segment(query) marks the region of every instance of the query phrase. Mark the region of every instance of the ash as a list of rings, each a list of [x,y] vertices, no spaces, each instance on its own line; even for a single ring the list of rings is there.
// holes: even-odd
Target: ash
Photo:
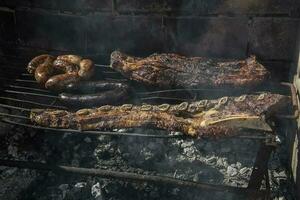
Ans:
[[[260,142],[255,140],[236,138],[212,140],[182,139],[158,139],[151,138],[103,136],[98,137],[78,136],[67,133],[62,135],[11,126],[1,123],[1,130],[6,130],[1,135],[1,158],[5,158],[43,162],[60,165],[65,165],[92,168],[97,168],[146,174],[161,175],[199,182],[243,187],[247,186]],[[22,199],[57,200],[70,199],[79,200],[83,199],[90,200],[143,199],[246,199],[233,193],[209,192],[203,190],[187,189],[165,185],[154,185],[156,184],[126,182],[113,179],[104,179],[99,177],[68,175],[70,174],[55,174],[51,172],[43,172],[31,170],[11,168],[0,166],[0,199]],[[271,158],[269,165],[269,170],[271,189],[271,199],[293,199],[285,169],[287,160],[283,141]],[[147,130],[148,134],[157,134],[159,131]]]

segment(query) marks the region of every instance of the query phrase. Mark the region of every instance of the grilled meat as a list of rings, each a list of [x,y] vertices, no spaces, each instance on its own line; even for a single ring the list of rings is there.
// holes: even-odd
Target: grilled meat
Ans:
[[[53,75],[54,71],[52,64],[55,59],[54,57],[50,56],[48,56],[44,61],[44,62],[40,64],[36,67],[35,71],[31,68],[29,66],[32,66],[30,65],[29,64],[28,68],[32,70],[32,72],[34,71],[34,75],[36,80],[39,84],[45,84],[49,78]]]
[[[212,88],[228,86],[241,87],[252,87],[261,83],[268,78],[269,74],[265,67],[258,63],[254,55],[245,60],[228,60],[212,59],[201,57],[186,57],[175,54],[154,54],[144,58],[130,56],[115,50],[111,55],[111,67],[122,73],[126,77],[130,79],[150,85],[167,88],[178,87],[188,88],[199,87],[212,87]]]
[[[79,56],[75,55],[64,55],[56,57],[56,58],[52,56],[48,55],[42,55],[36,57],[31,60],[27,67],[29,73],[35,74],[35,78],[38,83],[45,85],[46,88],[54,90],[60,90],[65,88],[69,84],[78,82],[82,80],[87,80],[93,75],[94,71],[94,65],[92,61],[88,59],[83,59]]]
[[[130,93],[130,89],[129,85],[124,83],[113,81],[88,81],[86,82],[81,82],[74,84],[74,83],[67,85],[66,93],[62,93],[58,96],[60,101],[67,105],[71,105],[77,107],[84,107],[101,106],[107,104],[120,105],[126,101],[129,97]]]
[[[212,137],[231,135],[238,132],[242,128],[260,129],[266,131],[272,130],[267,122],[274,114],[279,112],[286,104],[288,97],[277,94],[264,93],[260,95],[245,95],[238,97],[225,97],[214,100],[204,100],[191,103],[184,102],[180,104],[174,105],[165,104],[159,105],[143,105],[139,106],[135,105],[127,104],[120,106],[111,106],[107,105],[94,109],[83,109],[76,112],[69,112],[64,110],[32,109],[30,118],[33,122],[42,126],[60,128],[72,128],[82,130],[95,130],[121,128],[143,127],[164,129],[170,131],[179,131],[191,136]]]
[[[27,67],[28,72],[32,74],[33,74],[38,66],[45,63],[46,61],[50,59],[54,60],[55,58],[53,56],[46,54],[42,54],[44,55],[37,56],[30,61]]]

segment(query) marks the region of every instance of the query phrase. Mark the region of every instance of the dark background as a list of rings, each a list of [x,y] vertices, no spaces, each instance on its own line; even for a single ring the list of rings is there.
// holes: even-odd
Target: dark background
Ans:
[[[112,51],[117,49],[138,56],[145,56],[155,52],[173,52],[191,56],[203,56],[233,58],[242,58],[254,54],[280,79],[287,79],[291,65],[298,55],[297,42],[300,14],[300,0],[294,0],[163,0],[62,0],[0,0],[0,54],[16,56],[27,60],[33,56],[46,52],[55,54],[70,53],[80,54],[91,58],[102,64],[109,63],[109,56]]]

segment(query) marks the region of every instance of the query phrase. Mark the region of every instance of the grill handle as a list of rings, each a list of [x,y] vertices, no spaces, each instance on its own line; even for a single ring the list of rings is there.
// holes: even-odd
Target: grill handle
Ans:
[[[299,107],[298,103],[297,94],[295,86],[292,83],[284,82],[279,83],[284,86],[286,86],[290,88],[291,97],[292,101],[292,106],[294,113],[293,115],[277,115],[278,118],[291,119],[297,119],[299,116]]]

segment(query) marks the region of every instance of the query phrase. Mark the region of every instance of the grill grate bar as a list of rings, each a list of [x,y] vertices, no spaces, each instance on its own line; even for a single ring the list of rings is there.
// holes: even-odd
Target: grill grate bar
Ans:
[[[156,96],[158,97],[153,96],[151,97],[142,97],[141,100],[152,100],[156,99],[167,100],[172,100],[181,101],[185,101],[189,102],[194,99],[185,99],[181,98],[169,97],[162,97]]]
[[[0,77],[0,80],[5,81],[13,82],[14,81],[14,82],[27,83],[33,84],[37,85],[37,82],[33,80],[24,79],[20,79],[18,78],[14,80],[15,79],[13,79]]]
[[[51,171],[58,173],[67,173],[84,175],[95,176],[99,176],[105,178],[110,178],[118,179],[126,181],[143,182],[148,182],[158,184],[177,186],[188,188],[200,189],[226,192],[230,192],[257,196],[257,195],[262,196],[265,194],[265,190],[259,191],[247,188],[218,185],[205,183],[200,183],[186,180],[178,179],[171,177],[155,175],[149,175],[133,173],[99,169],[89,168],[84,168],[74,167],[55,165],[51,165],[47,163],[36,162],[24,161],[10,160],[6,160],[0,159],[0,165],[5,166],[22,168]]]
[[[115,78],[104,78],[104,80],[115,81],[124,82],[128,82],[128,80],[127,79]]]
[[[30,118],[25,116],[18,115],[14,115],[5,113],[1,113],[0,111],[0,115],[3,116],[12,118],[16,118],[21,119],[30,120]]]
[[[26,92],[11,90],[4,90],[4,92],[15,94],[20,94],[25,95],[36,96],[49,98],[58,99],[58,97],[53,95],[41,94],[36,93]]]
[[[99,67],[108,68],[112,68],[108,65],[98,64],[94,64],[94,66]]]
[[[20,79],[15,79],[16,82],[20,82],[31,83],[37,84],[38,83],[34,80],[30,80]]]
[[[187,89],[173,89],[159,90],[148,92],[138,92],[137,94],[147,95],[152,94],[162,93],[171,92],[180,92],[185,91],[183,92],[196,91],[217,91],[215,92],[220,91],[227,91],[224,89],[225,90],[221,89],[209,89],[201,88],[189,89],[185,88]]]
[[[24,111],[30,112],[31,110],[31,109],[20,107],[14,106],[3,104],[0,103],[0,107],[6,108],[19,110]]]
[[[45,107],[57,108],[58,109],[67,109],[67,108],[63,106],[59,106],[48,104],[39,103],[34,101],[25,100],[13,98],[7,97],[1,97],[0,95],[0,99],[12,101],[24,103],[28,103],[33,105]]]
[[[22,89],[36,91],[38,92],[51,93],[47,90],[41,89],[30,87],[21,86],[13,85],[7,85],[7,87],[18,89]]]
[[[100,73],[109,74],[121,74],[119,72],[113,71],[103,71]]]
[[[42,130],[46,130],[50,131],[66,133],[66,132],[70,133],[79,134],[86,134],[98,136],[101,135],[120,136],[142,137],[153,138],[182,138],[186,136],[182,134],[180,135],[165,135],[145,134],[128,132],[121,132],[101,131],[84,131],[73,129],[61,129],[45,127],[27,124],[19,122],[12,121],[7,119],[2,119],[1,121],[9,124],[16,125],[24,127],[37,129]]]
[[[33,96],[49,98],[55,99],[59,99],[59,97],[54,95],[47,94],[35,93],[31,92],[27,92],[12,90],[4,90],[4,92],[13,94],[17,94]],[[190,101],[194,99],[189,99],[179,98],[171,97],[155,96],[151,96],[149,97],[142,97],[139,99],[144,100],[153,100],[157,99],[164,100],[168,100],[185,101]],[[17,88],[26,88],[35,90],[39,90],[38,89],[25,87],[22,86]]]
[[[28,73],[22,73],[21,76],[30,77],[34,76],[33,75]]]

